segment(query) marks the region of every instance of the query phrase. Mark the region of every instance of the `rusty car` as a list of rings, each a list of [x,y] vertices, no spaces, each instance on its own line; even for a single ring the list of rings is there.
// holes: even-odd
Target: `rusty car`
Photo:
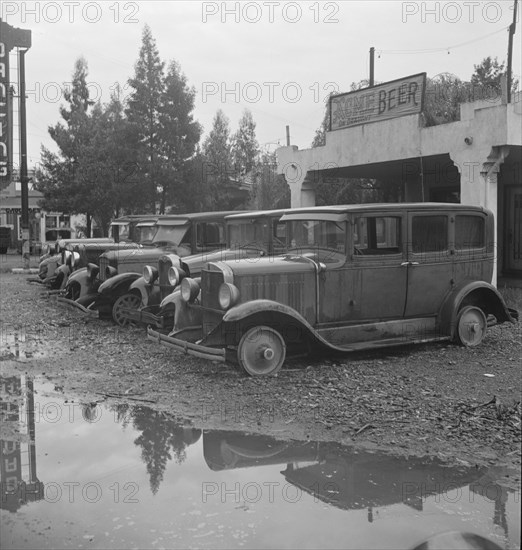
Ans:
[[[424,342],[452,340],[469,347],[480,345],[490,323],[515,322],[519,313],[508,308],[496,288],[491,284],[494,266],[494,218],[491,212],[481,207],[441,203],[402,203],[313,207],[290,210],[280,220],[287,223],[287,237],[291,243],[286,255],[269,259],[261,258],[254,264],[247,260],[209,262],[202,271],[200,281],[186,276],[176,293],[174,327],[169,336],[148,327],[148,338],[179,351],[219,362],[235,361],[250,375],[257,376],[278,373],[287,356],[318,350],[355,351]]]

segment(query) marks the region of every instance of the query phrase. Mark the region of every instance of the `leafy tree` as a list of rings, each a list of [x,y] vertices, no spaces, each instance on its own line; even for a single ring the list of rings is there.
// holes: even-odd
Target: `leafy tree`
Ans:
[[[220,108],[214,117],[212,129],[203,144],[202,150],[204,157],[203,176],[208,187],[210,201],[212,209],[218,210],[227,208],[229,203],[227,188],[230,184],[230,176],[234,176],[231,147],[229,119]]]
[[[135,65],[135,74],[128,82],[132,90],[129,97],[126,113],[133,130],[133,139],[129,145],[136,150],[136,159],[141,168],[140,173],[147,185],[148,202],[151,210],[155,212],[156,208],[157,188],[160,182],[161,160],[158,156],[160,139],[161,125],[160,119],[165,85],[164,74],[164,64],[160,59],[158,50],[150,28],[146,25],[143,30],[141,46],[138,59]]]
[[[480,64],[474,66],[474,72],[471,77],[471,83],[473,87],[475,99],[486,99],[494,97],[498,97],[501,93],[501,77],[506,74],[505,63],[499,63],[497,56],[493,59],[489,56],[482,60]],[[518,80],[512,81],[512,94],[518,89]]]

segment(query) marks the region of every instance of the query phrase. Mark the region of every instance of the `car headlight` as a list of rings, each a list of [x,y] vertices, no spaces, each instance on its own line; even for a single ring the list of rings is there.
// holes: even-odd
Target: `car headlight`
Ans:
[[[80,258],[80,254],[77,252],[72,252],[70,259],[70,264],[72,269],[76,268],[78,266]]]
[[[230,283],[223,283],[220,287],[218,293],[218,299],[221,309],[227,309],[237,303],[239,299],[239,292],[238,288],[234,285]]]
[[[110,278],[114,276],[118,273],[117,269],[111,266],[107,266],[105,272],[106,278]]]
[[[154,282],[158,277],[158,271],[156,267],[146,265],[143,269],[143,277],[145,281],[146,284],[153,284]]]
[[[97,264],[89,263],[87,266],[87,273],[89,278],[93,279],[98,275],[99,271],[99,266],[95,265]]]
[[[175,287],[180,284],[182,280],[187,276],[184,270],[176,267],[175,266],[171,266],[168,271],[167,275],[168,281],[171,286]]]
[[[192,303],[197,298],[199,294],[200,288],[199,284],[194,279],[187,277],[182,280],[181,285],[181,296],[184,301]]]
[[[70,265],[70,261],[72,254],[72,252],[68,250],[64,250],[66,251],[63,251],[62,259],[62,263],[65,265]]]

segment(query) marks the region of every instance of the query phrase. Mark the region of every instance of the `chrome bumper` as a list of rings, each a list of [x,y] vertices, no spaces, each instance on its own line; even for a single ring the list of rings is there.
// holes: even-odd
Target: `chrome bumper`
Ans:
[[[189,342],[181,339],[168,336],[155,331],[149,327],[147,330],[147,338],[159,344],[173,347],[178,351],[197,357],[218,362],[225,362],[226,352],[224,348],[220,349],[213,348]]]

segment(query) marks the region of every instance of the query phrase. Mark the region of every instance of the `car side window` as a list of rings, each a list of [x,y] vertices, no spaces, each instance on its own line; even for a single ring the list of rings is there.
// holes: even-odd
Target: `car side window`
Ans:
[[[485,225],[483,217],[468,215],[457,215],[455,222],[455,246],[456,250],[483,248],[485,245]]]
[[[376,255],[397,254],[401,252],[401,218],[388,216],[384,217],[376,217],[362,216],[354,219],[354,253],[357,255]]]
[[[225,244],[225,231],[222,223],[211,222],[206,223],[201,223],[197,224],[197,247],[203,247],[218,248]]]
[[[432,216],[414,216],[412,220],[412,233],[411,237],[412,247],[412,252],[421,254],[431,252],[440,252],[448,250],[448,216],[438,215]]]

